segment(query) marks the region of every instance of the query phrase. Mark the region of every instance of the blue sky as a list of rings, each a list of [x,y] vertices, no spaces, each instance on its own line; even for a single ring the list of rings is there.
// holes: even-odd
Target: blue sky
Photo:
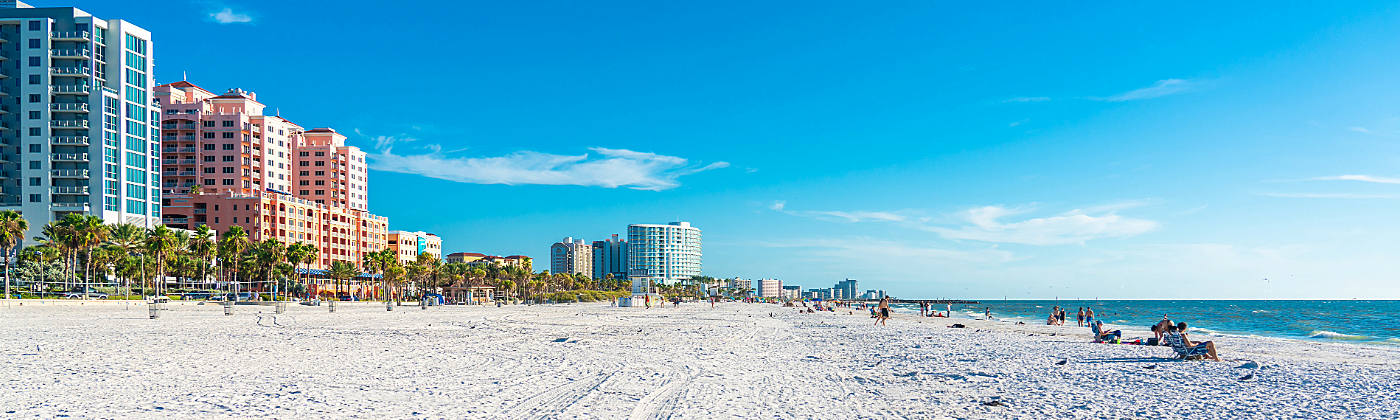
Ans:
[[[1296,299],[1400,298],[1396,212],[1400,199],[1400,8],[1385,2],[1189,4],[999,4],[776,2],[392,2],[167,2],[133,1],[73,4],[100,16],[127,19],[154,32],[158,81],[188,80],[211,90],[244,87],[300,125],[334,127],[371,154],[370,210],[390,218],[392,228],[431,231],[444,237],[446,250],[545,257],[549,245],[565,236],[600,239],[633,224],[687,220],[704,230],[706,275],[779,278],[806,287],[828,286],[848,276],[901,297]]]

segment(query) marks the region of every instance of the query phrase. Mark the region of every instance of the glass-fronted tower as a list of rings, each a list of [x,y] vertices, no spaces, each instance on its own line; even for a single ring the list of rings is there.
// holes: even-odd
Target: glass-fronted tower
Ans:
[[[701,231],[686,222],[673,222],[665,225],[649,224],[633,224],[628,226],[628,277],[632,279],[633,293],[650,293],[652,284],[669,284],[701,274]]]
[[[72,7],[35,8],[18,1],[0,0],[0,144],[0,178],[0,208],[19,210],[31,224],[25,240],[39,235],[43,225],[70,213],[99,215],[108,223],[130,223],[149,228],[160,223],[158,140],[159,106],[153,103],[153,46],[150,32],[124,21],[101,19]]]

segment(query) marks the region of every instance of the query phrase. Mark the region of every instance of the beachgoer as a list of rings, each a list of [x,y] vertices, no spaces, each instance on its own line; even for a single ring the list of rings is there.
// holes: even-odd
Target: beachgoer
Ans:
[[[1091,306],[1086,309],[1086,316],[1085,321],[1092,327],[1095,321],[1095,315]]]
[[[888,296],[880,300],[879,307],[880,316],[878,322],[882,326],[886,325],[886,321],[889,317],[890,310],[889,305],[890,298]]]
[[[1152,326],[1152,331],[1155,337],[1158,341],[1160,343],[1168,330],[1167,327],[1173,324],[1168,318],[1165,314],[1162,319],[1162,320]]]
[[[1213,341],[1199,342],[1194,342],[1190,340],[1186,333],[1188,327],[1186,322],[1179,322],[1176,326],[1178,336],[1179,336],[1181,344],[1188,348],[1204,348],[1207,352],[1209,358],[1217,362],[1221,361]]]
[[[945,317],[950,318],[951,318],[951,304],[947,304],[946,309]]]
[[[1066,316],[1067,314],[1065,309],[1061,308],[1059,311],[1058,317],[1059,325],[1063,326],[1066,320]]]
[[[986,318],[987,320],[991,320],[992,318],[990,310],[990,307],[987,307],[985,313]]]
[[[1100,321],[1096,321],[1091,327],[1095,335],[1096,340],[1106,342],[1112,339],[1121,339],[1121,330],[1107,331],[1103,330],[1103,323]]]
[[[1083,307],[1080,307],[1078,311],[1077,319],[1079,328],[1084,326],[1085,318],[1085,312]]]
[[[1046,325],[1055,325],[1056,319],[1055,314],[1050,314],[1052,315],[1047,316]]]

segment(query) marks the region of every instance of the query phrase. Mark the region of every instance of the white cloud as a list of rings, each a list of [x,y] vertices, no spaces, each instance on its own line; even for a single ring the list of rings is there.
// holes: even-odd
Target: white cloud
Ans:
[[[1400,198],[1400,196],[1387,194],[1360,194],[1338,193],[1259,193],[1259,195],[1283,198],[1328,198],[1351,199],[1395,199]]]
[[[1018,102],[1024,103],[1027,102],[1038,102],[1049,101],[1052,99],[1048,97],[1015,97],[1004,100],[1003,103]]]
[[[594,186],[611,188],[626,187],[634,189],[659,191],[679,187],[678,178],[703,171],[728,167],[728,162],[718,162],[703,166],[692,165],[684,158],[620,149],[592,148],[600,157],[592,158],[587,154],[575,156],[523,151],[496,157],[452,158],[444,156],[435,145],[427,147],[433,152],[414,155],[397,155],[392,152],[392,144],[403,139],[381,137],[374,139],[385,147],[378,153],[369,155],[372,169],[421,175],[433,178],[466,183],[521,185],[529,184]]]
[[[1111,102],[1119,102],[1142,99],[1150,99],[1182,92],[1194,87],[1199,83],[1182,79],[1165,79],[1156,82],[1150,86],[1129,91],[1108,97],[1104,98],[1090,98],[1095,100]]]
[[[1013,122],[1009,124],[1009,127],[1014,127],[1020,125],[1021,125],[1030,121],[1029,119],[1025,119],[1019,121]]]
[[[1378,183],[1393,184],[1400,184],[1400,179],[1394,178],[1387,178],[1375,177],[1367,175],[1341,175],[1343,176],[1323,177],[1315,178],[1318,180],[1346,180]]]
[[[763,242],[758,245],[771,248],[813,248],[821,250],[817,254],[829,258],[836,258],[867,262],[872,261],[897,261],[913,264],[925,264],[935,261],[948,262],[996,264],[1015,260],[1014,254],[1009,251],[992,249],[968,251],[921,247],[885,240],[866,237],[852,237],[844,239],[803,239],[780,242]]]
[[[1002,206],[987,206],[970,209],[954,215],[954,226],[931,223],[931,218],[918,216],[914,211],[800,211],[786,210],[785,202],[776,202],[771,209],[797,216],[855,223],[862,222],[883,222],[935,233],[946,239],[1036,245],[1080,244],[1093,239],[1134,236],[1159,229],[1160,225],[1154,221],[1124,217],[1116,214],[1117,210],[1144,205],[1143,201],[1130,201],[1121,203],[1075,210],[1056,216],[1023,220],[1018,222],[1002,222],[1008,217],[1029,212],[1031,209],[1009,208]]]
[[[775,201],[769,208],[776,211],[781,211],[784,209],[786,202],[784,201]]]
[[[1367,128],[1363,127],[1349,127],[1348,130],[1353,131],[1364,133],[1371,133]]]
[[[1154,221],[1124,217],[1113,213],[1092,216],[1077,210],[1064,215],[1042,218],[1034,218],[1012,223],[1001,222],[1003,218],[1022,212],[1000,206],[985,206],[964,211],[962,218],[970,224],[957,228],[949,228],[937,226],[924,226],[924,230],[936,233],[948,239],[1035,245],[1080,244],[1093,239],[1134,236],[1160,229],[1160,225]]]
[[[225,8],[217,13],[210,13],[210,17],[220,24],[243,23],[251,22],[252,18],[247,13],[234,13],[231,8]]]

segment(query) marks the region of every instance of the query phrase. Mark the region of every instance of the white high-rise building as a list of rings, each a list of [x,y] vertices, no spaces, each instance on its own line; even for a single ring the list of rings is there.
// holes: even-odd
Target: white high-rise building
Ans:
[[[633,224],[628,226],[628,260],[629,278],[633,279],[633,294],[648,293],[654,283],[667,284],[700,275],[702,258],[701,247],[701,231],[686,222],[673,222],[665,225],[651,224]]]
[[[153,45],[150,32],[124,21],[101,19],[73,7],[34,8],[20,1],[0,0],[0,75],[0,151],[0,208],[19,210],[31,224],[25,240],[39,235],[43,225],[71,213],[100,216],[108,223],[130,223],[148,228],[160,224],[159,134],[160,106],[153,101]]]

